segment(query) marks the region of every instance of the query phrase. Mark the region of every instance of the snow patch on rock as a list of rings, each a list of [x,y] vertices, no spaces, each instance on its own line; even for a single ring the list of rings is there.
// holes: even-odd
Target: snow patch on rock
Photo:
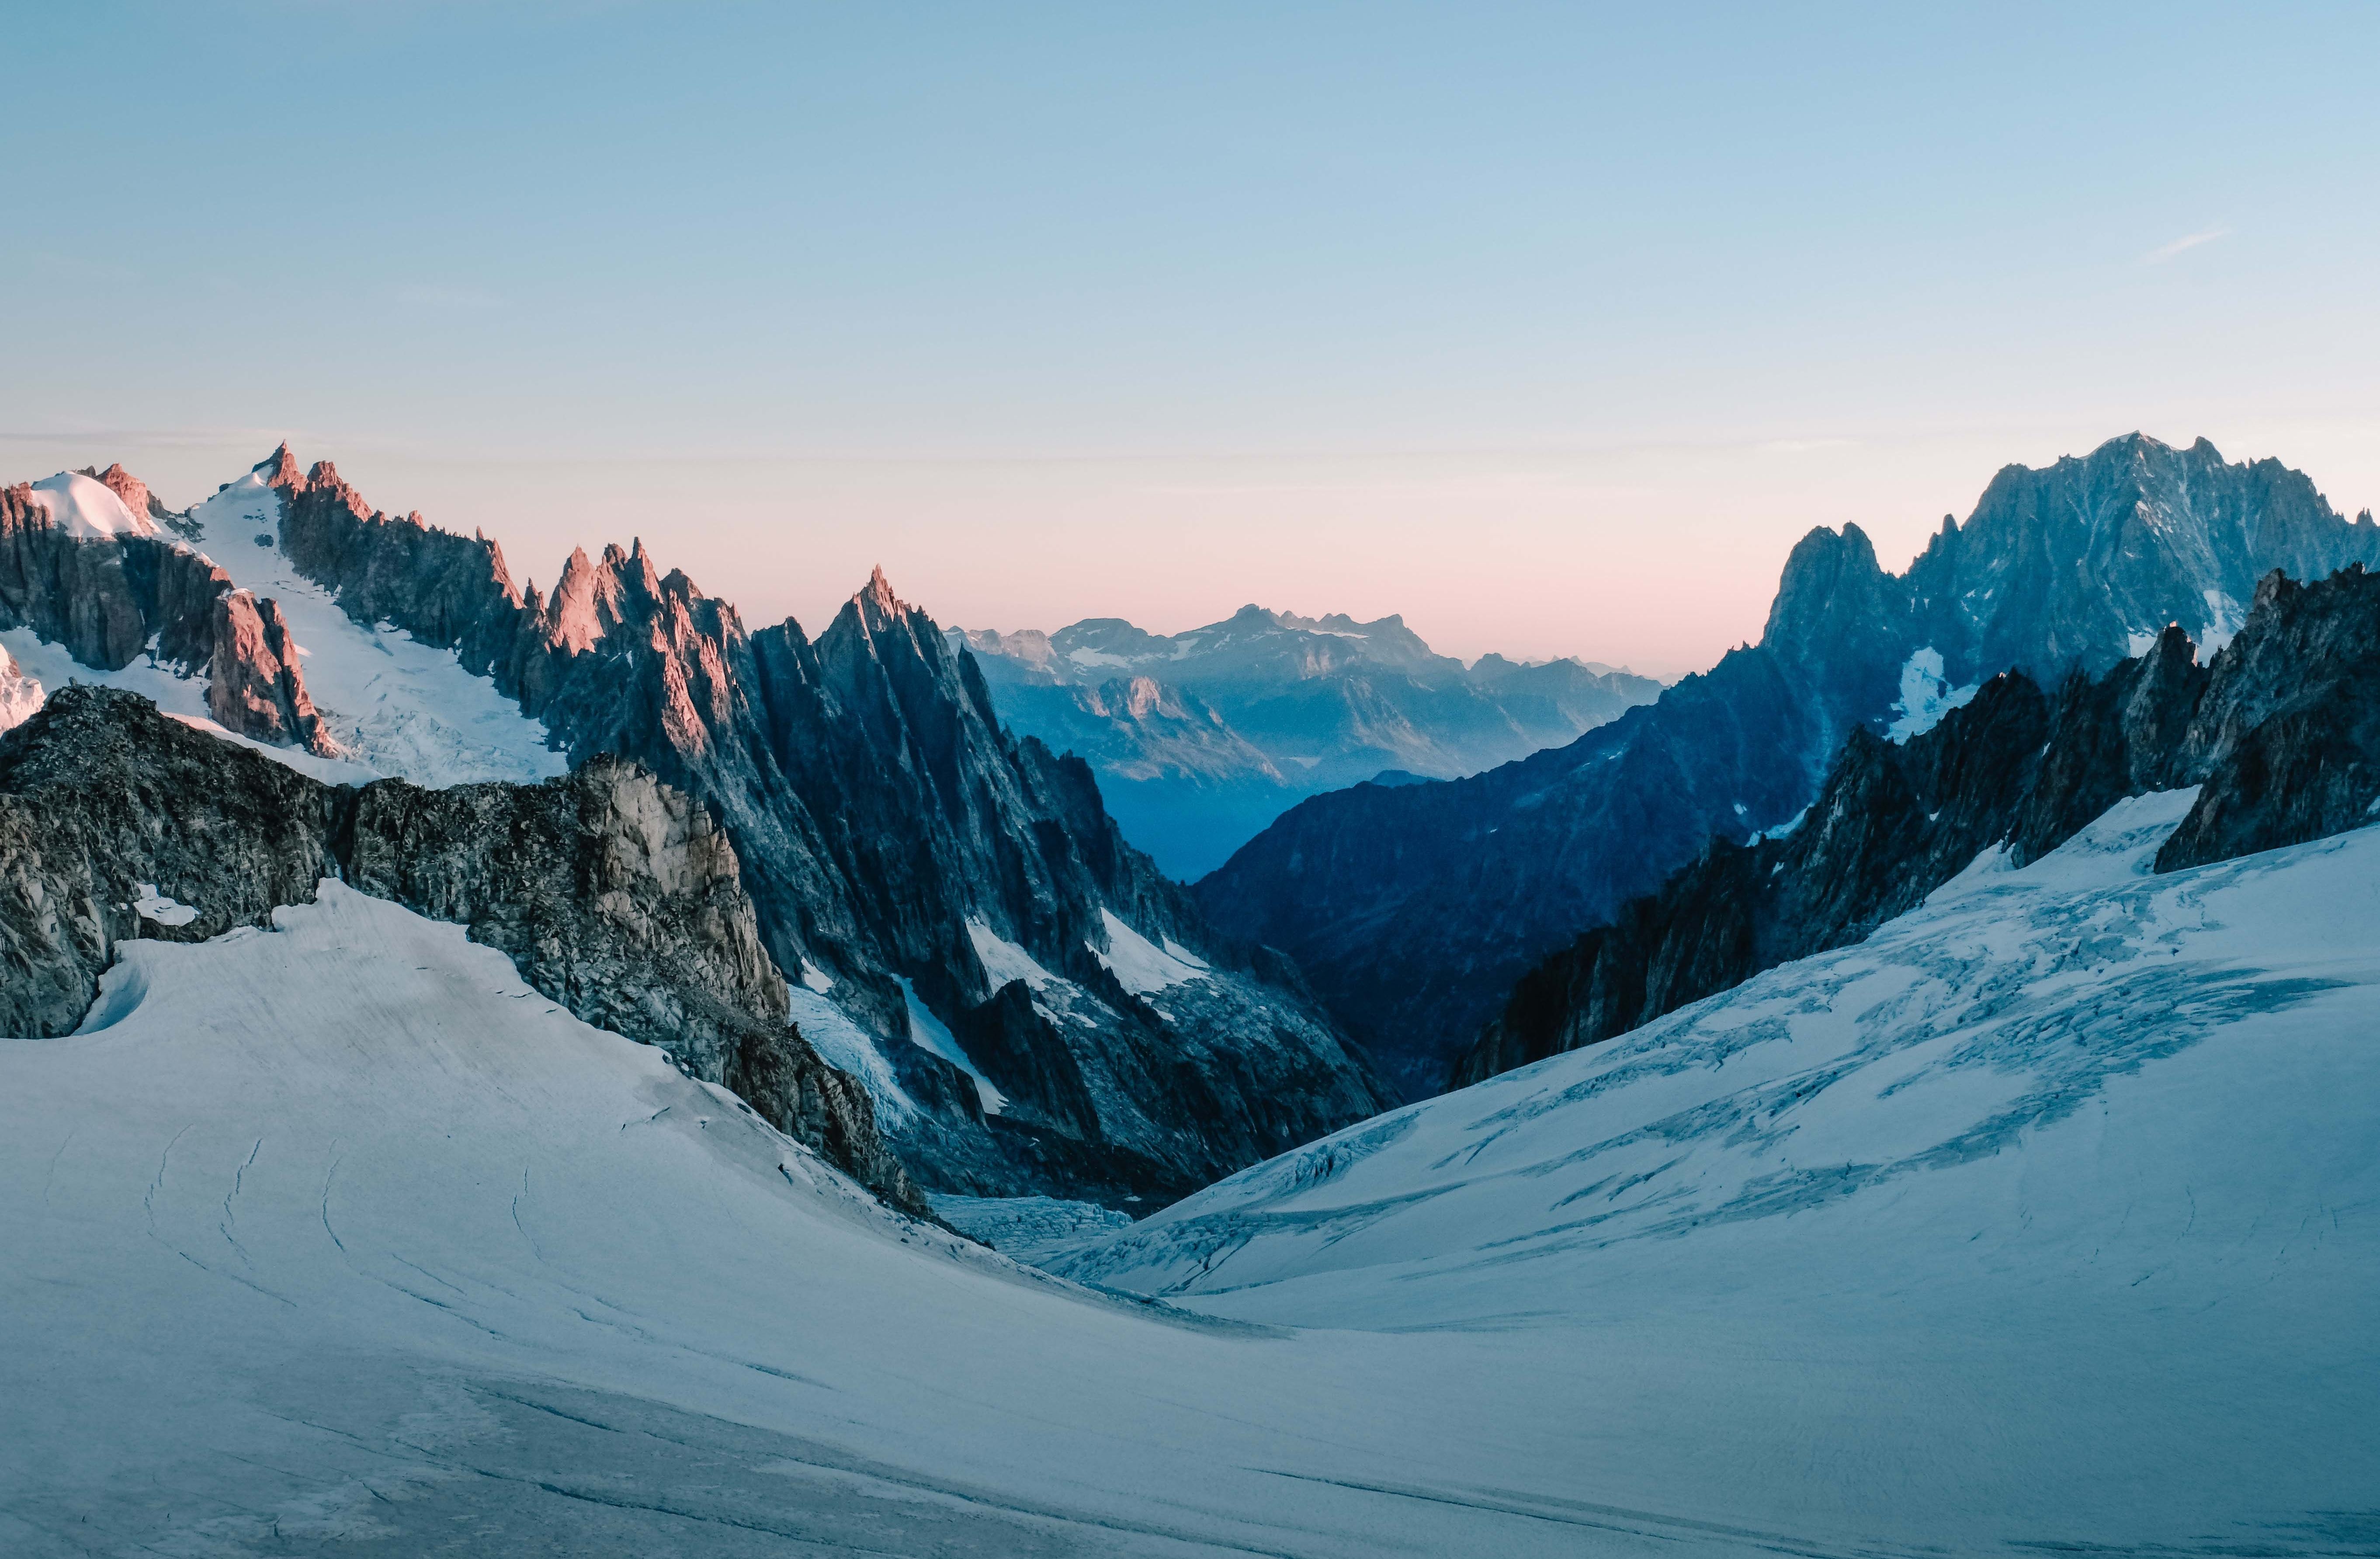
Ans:
[[[2199,636],[2198,648],[2201,657],[2210,657],[2227,646],[2245,624],[2246,611],[2237,601],[2220,590],[2210,588],[2202,592],[2207,607],[2207,625]]]
[[[132,907],[140,917],[168,927],[178,927],[189,924],[196,919],[199,912],[194,907],[179,904],[169,896],[161,894],[153,883],[140,883],[136,885],[137,895]]]
[[[4,643],[0,643],[0,731],[11,730],[41,708],[46,697],[42,682],[24,674]]]
[[[1951,688],[1947,679],[1943,656],[1930,644],[1913,652],[1903,665],[1900,678],[1900,697],[1893,707],[1895,714],[1886,734],[1898,744],[1934,727],[1947,713],[1968,702],[1979,689],[1980,683]]]
[[[890,1130],[908,1123],[917,1115],[917,1106],[899,1083],[891,1065],[873,1040],[815,987],[788,983],[786,990],[790,1017],[802,1036],[828,1065],[857,1079],[875,1104],[880,1130]]]
[[[1005,1096],[973,1062],[946,1026],[933,1015],[917,995],[913,981],[903,976],[899,980],[906,1003],[910,1041],[958,1067],[974,1081],[981,1107],[987,1115],[1000,1114],[1007,1105]]]
[[[1059,981],[1021,946],[999,936],[984,920],[971,919],[965,922],[972,944],[994,991],[1021,979],[1036,994],[1049,989]]]
[[[1143,997],[1172,986],[1206,977],[1207,966],[1171,941],[1165,948],[1155,944],[1110,910],[1103,907],[1101,913],[1110,945],[1104,952],[1093,947],[1092,952],[1127,991]]]

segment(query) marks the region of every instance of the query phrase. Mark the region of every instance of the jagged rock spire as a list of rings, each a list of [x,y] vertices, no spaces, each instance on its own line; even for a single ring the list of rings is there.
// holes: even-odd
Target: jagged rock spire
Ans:
[[[253,468],[269,487],[304,491],[307,481],[287,441],[284,440],[272,456]]]

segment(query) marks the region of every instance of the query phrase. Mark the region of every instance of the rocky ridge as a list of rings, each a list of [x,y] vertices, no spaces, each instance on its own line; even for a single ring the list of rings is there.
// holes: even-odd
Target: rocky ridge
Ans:
[[[2146,652],[2095,677],[2077,666],[2051,696],[2022,670],[2001,674],[1935,727],[1900,745],[1854,729],[1806,815],[1780,836],[1742,843],[1724,834],[1662,885],[1528,972],[1451,1073],[1453,1088],[1622,1033],[1783,963],[1858,942],[1981,859],[2020,868],[2057,848],[2125,797],[2198,786],[2197,800],[2155,859],[2161,872],[2305,842],[2372,822],[2380,784],[2380,578],[2356,565],[2311,586],[2272,572],[2256,588],[2243,624],[2206,665],[2179,625],[2170,625]]]
[[[465,671],[489,677],[578,763],[604,752],[634,759],[710,810],[734,846],[768,952],[807,991],[828,991],[889,1065],[900,1096],[890,1117],[904,1153],[937,1188],[983,1195],[1051,1190],[1116,1201],[1169,1197],[1375,1111],[1387,1095],[1279,956],[1213,933],[1186,895],[1116,831],[1087,765],[1002,729],[977,663],[877,575],[814,640],[795,621],[747,630],[733,608],[657,565],[641,544],[572,556],[549,594],[515,585],[498,545],[374,509],[326,462],[303,470],[285,445],[257,473],[282,499],[281,548],[356,623],[386,623],[456,653]],[[1080,1071],[1092,1108],[1043,1109],[1048,1095],[998,1061],[974,1063],[1017,1110],[985,1112],[976,1078],[916,1037],[936,1025],[968,1033],[1011,979],[988,968],[980,949],[996,944],[1062,983],[1037,1066]],[[1136,941],[1179,946],[1199,961],[1196,992],[1156,1005],[1114,983],[1116,925]]]
[[[173,516],[137,480],[117,465],[87,475],[124,505],[125,525],[111,538],[80,537],[52,522],[51,512],[29,483],[0,489],[0,627],[24,627],[65,646],[79,662],[103,670],[119,670],[145,654],[185,674],[209,677],[208,713],[225,728],[270,743],[298,746],[329,757],[337,752],[313,707],[278,605],[237,588],[226,572],[170,531]]]
[[[464,923],[474,940],[506,952],[529,985],[585,1021],[667,1049],[689,1073],[735,1091],[775,1127],[812,1147],[894,1205],[922,1215],[925,1203],[877,1132],[869,1101],[857,1083],[825,1064],[788,1019],[784,980],[764,948],[734,851],[705,810],[634,763],[599,760],[541,786],[479,785],[429,792],[398,780],[335,787],[163,715],[137,694],[79,686],[61,690],[0,744],[0,1031],[36,1037],[69,1033],[84,1022],[118,943],[137,937],[198,942],[242,926],[269,926],[275,907],[310,902],[326,876],[431,917]]]
[[[1810,532],[1790,555],[1762,639],[1573,743],[1467,779],[1415,786],[1359,786],[1302,802],[1195,889],[1201,907],[1229,934],[1278,945],[1297,960],[1326,1004],[1412,1096],[1431,1092],[1529,969],[1693,859],[1715,834],[1742,839],[1786,823],[1812,803],[1852,732],[1909,734],[2010,667],[2055,687],[2073,666],[2102,674],[2176,622],[2211,646],[2229,639],[2265,573],[2317,579],[2350,563],[2380,564],[2380,526],[2338,517],[2306,478],[2270,460],[2229,464],[2205,441],[2180,450],[2134,433],[2039,470],[2010,466],[1996,477],[1963,526],[1949,519],[1905,574],[1886,573],[1857,527]]]

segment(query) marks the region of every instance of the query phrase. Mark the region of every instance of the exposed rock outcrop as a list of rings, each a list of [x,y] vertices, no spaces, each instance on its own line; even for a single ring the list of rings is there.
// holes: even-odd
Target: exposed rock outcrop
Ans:
[[[1661,887],[1530,970],[1451,1073],[1455,1087],[1623,1032],[1781,963],[1860,941],[1998,846],[2019,867],[2056,848],[2125,797],[2196,784],[2199,798],[2155,859],[2162,871],[2306,841],[2371,822],[2380,796],[2380,578],[2355,566],[2311,586],[2271,573],[2256,589],[2243,626],[2206,666],[2179,626],[2169,626],[2147,652],[2095,679],[2077,668],[2050,698],[2021,671],[1999,676],[1933,729],[1900,746],[1853,729],[1811,810],[1789,833],[1746,845],[1722,834]]]
[[[2190,722],[2179,764],[2203,784],[2198,803],[2159,852],[2157,867],[2164,871],[2300,843],[2372,822],[2380,798],[2380,577],[2351,568],[2331,580],[2306,586],[2277,576],[2261,582],[2246,628],[2215,662],[2213,685]]]
[[[212,652],[207,664],[209,713],[224,727],[272,743],[302,747],[320,754],[336,751],[305,688],[297,650],[277,602],[257,599],[250,591],[233,590],[214,597],[212,617]]]
[[[634,764],[603,761],[541,786],[480,785],[431,792],[395,780],[334,787],[166,717],[134,694],[80,686],[62,690],[0,746],[0,1030],[35,1036],[68,1032],[80,1022],[118,942],[137,935],[191,941],[268,921],[275,906],[312,901],[318,881],[330,874],[431,917],[464,922],[473,938],[509,954],[527,982],[584,1020],[668,1049],[694,1074],[735,1090],[773,1124],[816,1149],[895,1205],[921,1213],[925,1205],[875,1129],[869,1101],[856,1083],[826,1065],[786,1020],[785,982],[766,954],[733,849],[705,810]]]
[[[2235,632],[2264,574],[2318,579],[2350,563],[2380,564],[2380,527],[2338,516],[2309,480],[2272,460],[2229,464],[2204,440],[2180,450],[2134,433],[2039,470],[2010,466],[1996,477],[1963,526],[1949,519],[1905,574],[1887,574],[1856,527],[1812,532],[1788,561],[1763,639],[1574,743],[1468,779],[1411,786],[1359,786],[1302,802],[1196,889],[1200,905],[1225,933],[1279,946],[1296,958],[1330,1009],[1413,1094],[1435,1090],[1456,1054],[1500,1007],[1520,976],[1586,928],[1609,922],[1723,832],[1740,839],[1779,826],[1813,802],[1851,730],[1917,729],[1940,708],[2011,667],[2053,688],[2076,666],[2096,676],[2148,648],[2169,622],[2213,648]]]

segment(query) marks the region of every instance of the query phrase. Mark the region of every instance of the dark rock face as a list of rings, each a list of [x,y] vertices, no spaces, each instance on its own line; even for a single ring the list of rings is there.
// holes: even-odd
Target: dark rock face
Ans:
[[[2169,627],[2147,653],[2095,679],[2077,668],[2051,699],[2021,671],[2001,675],[1935,728],[1898,747],[1855,728],[1809,812],[1791,834],[1743,846],[1722,835],[1662,886],[1529,971],[1451,1073],[1455,1087],[1624,1032],[1778,964],[1863,940],[1879,923],[1913,907],[1986,849],[2003,845],[2018,866],[2048,853],[2127,796],[2197,784],[2200,796],[2155,860],[2161,872],[2293,844],[2370,823],[2380,797],[2380,579],[2357,565],[2313,586],[2268,574],[2238,636],[2204,667],[2179,627]]]
[[[266,920],[276,905],[310,901],[320,878],[337,873],[330,846],[337,809],[335,793],[280,764],[166,718],[134,695],[87,687],[56,689],[44,706],[0,741],[0,938],[7,978],[0,980],[0,1031],[31,1037],[67,1033],[80,1024],[117,942],[138,936],[195,941]],[[180,925],[142,917],[143,883],[197,913]]]
[[[90,666],[118,670],[152,649],[162,663],[210,676],[210,713],[226,728],[260,740],[330,754],[335,750],[314,711],[278,607],[237,590],[227,574],[186,544],[161,535],[128,535],[109,540],[79,540],[52,526],[25,484],[0,490],[0,627],[30,627]],[[116,493],[136,516],[171,518],[139,480],[117,465],[91,474]]]
[[[2203,784],[2198,803],[2159,852],[2157,870],[2170,871],[2302,842],[2372,822],[2380,801],[2380,577],[2353,568],[2315,586],[2270,576],[2258,588],[2249,625],[2214,664],[2213,685],[2184,735],[2180,763]]]
[[[131,663],[149,639],[148,615],[136,592],[136,579],[117,543],[81,541],[55,527],[27,483],[0,490],[0,612],[6,612],[6,627],[30,626],[44,638],[63,643],[79,661],[114,670]]]
[[[1093,764],[1111,812],[1168,871],[1187,878],[1212,869],[1295,800],[1395,768],[1440,778],[1471,773],[1572,738],[1658,694],[1658,681],[1572,660],[1524,665],[1492,654],[1471,665],[1436,653],[1397,616],[1360,623],[1341,614],[1312,619],[1249,605],[1226,620],[1174,636],[1151,635],[1121,619],[1089,619],[1051,633],[952,630],[980,660],[1004,721]]]
[[[1977,685],[2012,667],[2052,688],[2073,667],[2097,675],[2150,646],[2168,623],[2216,642],[2236,629],[2263,574],[2317,579],[2350,562],[2380,563],[2380,527],[2337,516],[2305,478],[2271,461],[2231,466],[2206,442],[2179,450],[2134,434],[2040,470],[2003,469],[1963,527],[1949,521],[1903,576],[1886,574],[1857,528],[1811,533],[1789,558],[1763,639],[1572,744],[1468,779],[1413,786],[1359,786],[1302,802],[1195,889],[1200,905],[1227,934],[1274,944],[1296,958],[1326,1004],[1410,1095],[1430,1092],[1525,971],[1696,857],[1715,834],[1742,839],[1790,821],[1817,797],[1834,756],[1855,727],[1879,733],[1895,716],[1925,649],[1941,657],[1937,694]]]
[[[497,546],[373,511],[325,462],[301,473],[285,449],[261,469],[284,497],[283,547],[360,623],[387,621],[456,653],[541,722],[577,763],[605,753],[633,758],[707,808],[733,844],[766,947],[780,968],[832,979],[837,1002],[880,1038],[921,1114],[903,1127],[902,1149],[930,1184],[991,1194],[1061,1188],[1111,1199],[1172,1195],[1375,1112],[1386,1100],[1372,1073],[1304,993],[1269,981],[1255,952],[1211,934],[1185,895],[1116,832],[1087,764],[1002,730],[978,664],[877,576],[814,640],[794,621],[753,631],[679,572],[662,573],[641,545],[572,556],[550,596],[515,586]],[[1169,1005],[1173,1019],[1146,1037],[1129,1009],[1088,997],[1059,1025],[1096,1116],[1067,1090],[1046,1035],[992,1022],[1009,1066],[1038,1054],[1049,1072],[1016,1121],[983,1115],[969,1078],[910,1043],[905,980],[956,1031],[1005,986],[981,966],[970,923],[1014,944],[1077,990],[1094,991],[1110,938],[1104,910],[1152,939],[1173,939],[1214,966],[1196,1000]],[[1167,1051],[1166,1065],[1141,1065],[1144,1044]]]
[[[2177,622],[2199,643],[2219,643],[2239,627],[2262,578],[2276,568],[2299,580],[2323,579],[2352,563],[2380,565],[2380,530],[2367,513],[2350,523],[2341,518],[2304,476],[2273,460],[2228,464],[2206,440],[2179,451],[2136,433],[2045,469],[2006,468],[1994,478],[1964,528],[1945,528],[1906,575],[1912,610],[1927,638],[1957,666],[1989,673],[2015,665],[2042,678],[2077,664],[2095,673],[2143,650],[2168,622]]]
[[[273,907],[311,901],[322,877],[341,874],[360,890],[468,927],[473,939],[507,952],[528,983],[586,1021],[669,1049],[691,1072],[737,1091],[775,1126],[810,1145],[895,1205],[921,1213],[924,1203],[876,1132],[869,1102],[855,1081],[826,1066],[787,1021],[783,980],[767,956],[734,852],[706,811],[635,765],[601,761],[542,786],[481,785],[429,792],[399,781],[335,788],[167,718],[136,695],[85,687],[64,689],[0,744],[0,937],[8,978],[0,983],[0,1029],[35,1037],[68,1032],[79,1023],[117,942],[138,935],[197,941],[238,926],[268,924]],[[145,886],[183,907],[162,921],[141,913]]]

